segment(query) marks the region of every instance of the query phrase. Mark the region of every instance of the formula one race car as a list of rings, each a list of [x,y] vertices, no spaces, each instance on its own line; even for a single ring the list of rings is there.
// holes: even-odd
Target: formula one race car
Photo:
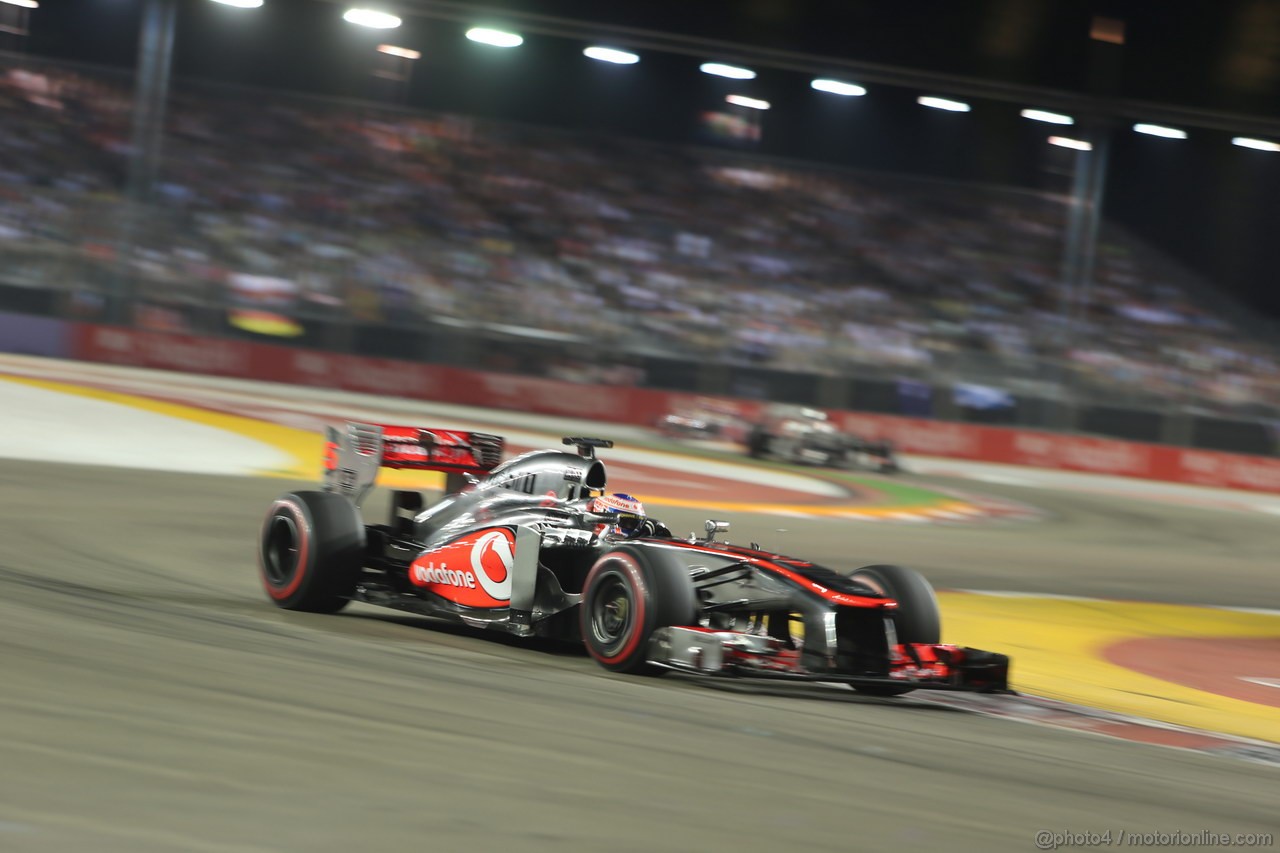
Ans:
[[[710,398],[699,398],[679,406],[659,419],[656,426],[659,433],[670,438],[745,443],[750,426],[734,403]]]
[[[919,573],[896,566],[867,566],[845,576],[805,561],[715,540],[728,523],[708,520],[704,537],[677,538],[630,496],[606,493],[606,468],[595,452],[613,442],[589,438],[564,438],[577,451],[537,450],[502,463],[503,439],[480,433],[350,423],[343,429],[328,428],[322,491],[298,491],[283,495],[270,506],[260,536],[260,575],[271,601],[285,609],[334,613],[354,600],[525,636],[545,636],[580,642],[603,667],[621,672],[681,672],[844,683],[872,695],[896,695],[920,688],[997,692],[1007,691],[1007,656],[940,643],[939,609],[931,587]],[[393,491],[388,524],[364,524],[359,509],[381,467],[446,471],[446,496],[428,508],[419,492]]]
[[[798,405],[776,404],[767,408],[761,421],[751,428],[746,441],[748,453],[754,458],[769,457],[792,463],[844,468],[858,466],[875,468],[884,474],[899,471],[898,461],[891,442],[870,440],[838,431],[823,411]]]

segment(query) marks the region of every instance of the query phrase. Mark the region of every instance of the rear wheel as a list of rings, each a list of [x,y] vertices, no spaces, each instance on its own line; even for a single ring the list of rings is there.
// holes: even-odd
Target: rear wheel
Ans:
[[[623,547],[604,554],[592,567],[585,582],[580,610],[580,627],[585,646],[593,658],[607,669],[622,672],[657,674],[664,671],[647,663],[649,640],[657,628],[694,624],[697,613],[697,599],[686,567],[679,561],[664,553],[633,547]]]
[[[913,569],[892,565],[874,565],[861,568],[852,573],[851,578],[899,602],[894,617],[898,643],[912,643],[935,644],[941,641],[941,617],[934,590],[925,577]],[[891,686],[869,686],[856,688],[859,692],[880,696],[894,696],[909,692],[914,688]]]
[[[264,522],[260,536],[259,565],[262,582],[272,602],[283,609],[328,613],[338,612],[347,604],[354,592],[361,568],[365,549],[365,531],[358,510],[347,497],[327,492],[305,491],[283,495],[273,503]]]
[[[900,471],[900,467],[892,443],[885,441],[877,444],[875,448],[876,452],[880,460],[879,467],[880,473],[896,473]]]

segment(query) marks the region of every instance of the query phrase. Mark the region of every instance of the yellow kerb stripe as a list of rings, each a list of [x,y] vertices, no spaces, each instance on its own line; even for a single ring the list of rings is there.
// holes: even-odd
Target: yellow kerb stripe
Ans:
[[[1142,674],[1106,661],[1101,654],[1106,647],[1128,639],[1152,637],[1280,638],[1280,615],[1257,614],[1194,606],[1098,600],[1010,597],[954,592],[939,593],[943,617],[943,641],[1010,654],[1012,688],[1023,692],[1190,727],[1280,743],[1280,708],[1229,698]]]

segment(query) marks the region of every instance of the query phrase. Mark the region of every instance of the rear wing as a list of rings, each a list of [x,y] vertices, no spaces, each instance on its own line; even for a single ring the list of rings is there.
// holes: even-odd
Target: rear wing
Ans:
[[[454,491],[453,481],[467,475],[482,475],[496,467],[502,460],[504,441],[502,437],[485,433],[349,422],[342,428],[327,426],[322,480],[324,490],[346,495],[358,506],[375,483],[379,468],[430,470],[444,472],[450,476],[446,487]]]

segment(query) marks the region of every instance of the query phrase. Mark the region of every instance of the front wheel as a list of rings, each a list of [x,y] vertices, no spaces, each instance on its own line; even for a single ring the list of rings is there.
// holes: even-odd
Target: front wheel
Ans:
[[[861,568],[850,574],[851,578],[898,602],[894,617],[895,629],[899,643],[937,644],[941,641],[941,617],[935,593],[927,579],[916,570],[894,565],[874,565]],[[914,688],[891,686],[869,686],[856,688],[863,693],[879,696],[895,696],[909,692]]]
[[[613,671],[635,673],[657,673],[663,671],[647,663],[649,640],[657,628],[695,624],[697,612],[697,599],[687,568],[671,555],[647,549],[627,546],[605,553],[591,569],[585,581],[580,609],[580,627],[585,646],[593,658],[604,667]]]

